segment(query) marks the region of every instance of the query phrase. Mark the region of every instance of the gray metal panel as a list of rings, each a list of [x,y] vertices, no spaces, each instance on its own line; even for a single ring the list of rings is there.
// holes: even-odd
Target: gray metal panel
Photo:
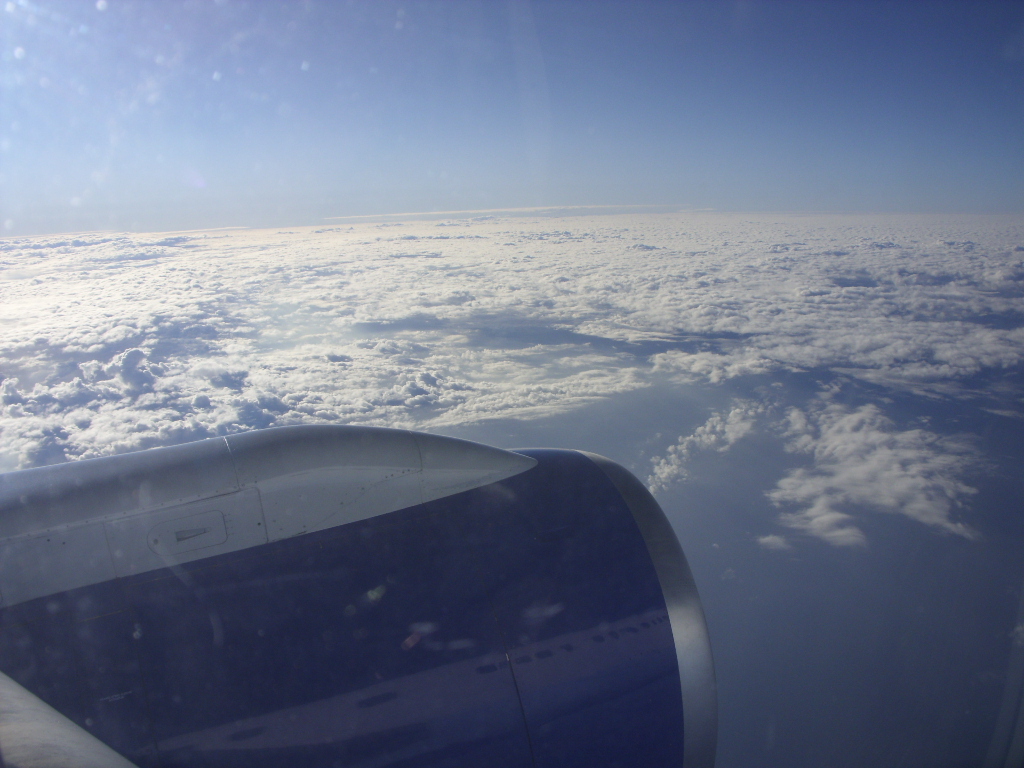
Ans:
[[[421,466],[420,457],[411,433],[405,430],[367,427],[311,425],[268,429],[232,435],[226,439],[231,451],[240,484],[246,486],[265,482],[273,478],[293,475],[325,468],[388,467],[407,467],[419,470]]]
[[[151,528],[146,537],[148,546],[154,553],[163,558],[176,558],[182,553],[224,544],[228,538],[227,527],[224,514],[217,510],[209,510],[182,517],[175,517],[161,522]]]
[[[0,749],[3,764],[9,768],[135,768],[134,764],[129,761],[8,677],[0,672]]]
[[[0,538],[7,538],[107,517],[167,507],[222,495],[256,484],[273,492],[277,478],[291,478],[286,484],[318,476],[317,470],[353,474],[339,502],[351,503],[372,484],[376,495],[395,495],[393,502],[372,505],[379,511],[355,513],[354,519],[381,513],[384,505],[396,509],[490,483],[529,469],[536,463],[527,457],[467,441],[382,428],[323,426],[302,426],[270,429],[134,453],[0,474]],[[403,477],[412,472],[422,473],[418,498]],[[308,524],[286,525],[291,534],[311,529]],[[394,489],[380,486],[390,482]]]
[[[468,441],[421,433],[412,432],[412,436],[419,452],[423,470],[422,491],[422,502],[429,501],[496,482],[536,466],[536,460],[522,455]]]
[[[105,527],[114,569],[120,577],[171,566],[266,543],[267,533],[257,490],[249,489],[237,493],[172,508],[142,513],[106,522]]]
[[[419,482],[409,477],[421,473],[420,455],[409,431],[365,427],[303,426],[271,429],[231,436],[228,441],[242,486],[256,485],[259,489],[266,514],[268,537],[272,541],[356,521],[420,503]]]
[[[343,472],[334,467],[298,472],[261,481],[258,486],[266,514],[269,540],[273,541],[365,519],[421,503],[421,470],[417,467],[395,466],[345,467]]]
[[[0,591],[5,607],[32,599],[113,579],[115,575],[102,524],[93,523],[37,535],[21,537],[0,542]]]
[[[257,485],[261,496],[271,541],[358,521],[505,479],[534,466],[535,460],[511,452],[461,440],[399,430],[365,427],[306,426],[271,429],[227,437],[242,486]]]
[[[688,768],[714,768],[718,725],[716,682],[709,633],[695,582],[675,533],[656,500],[638,479],[618,464],[602,456],[580,451],[598,465],[615,486],[629,507],[644,539],[656,570],[666,603],[675,644],[683,699],[684,765]]]
[[[0,539],[82,522],[90,519],[179,504],[220,495],[239,489],[228,448],[223,437],[177,446],[0,474]]]
[[[536,460],[515,453],[460,440],[380,428],[331,426],[300,426],[265,430],[170,447],[0,475],[0,592],[6,605],[108,580],[199,559],[379,515],[501,480],[533,467]]]

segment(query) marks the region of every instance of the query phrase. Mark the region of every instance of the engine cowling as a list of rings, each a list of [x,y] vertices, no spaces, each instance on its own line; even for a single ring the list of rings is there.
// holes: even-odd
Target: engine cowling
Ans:
[[[343,427],[283,428],[0,476],[0,668],[7,682],[56,717],[44,730],[51,747],[89,735],[139,766],[646,766],[713,766],[716,730],[715,684],[707,632],[696,588],[677,539],[659,506],[639,481],[609,459],[570,450],[505,451],[463,441],[396,430]],[[0,711],[0,754],[46,752],[36,730]]]

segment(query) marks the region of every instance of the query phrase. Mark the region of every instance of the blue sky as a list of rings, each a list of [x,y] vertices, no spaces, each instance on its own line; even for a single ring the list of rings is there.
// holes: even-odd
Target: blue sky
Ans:
[[[0,215],[7,234],[100,228],[161,229],[318,223],[329,216],[547,205],[670,205],[727,210],[797,210],[1019,212],[1024,208],[1024,4],[1007,2],[906,3],[670,2],[413,2],[17,2],[0,12],[0,174]]]

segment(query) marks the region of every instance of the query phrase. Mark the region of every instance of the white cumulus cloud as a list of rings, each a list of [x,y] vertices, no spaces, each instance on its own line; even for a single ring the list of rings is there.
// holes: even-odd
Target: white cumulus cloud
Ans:
[[[724,452],[754,429],[758,416],[765,411],[764,404],[742,401],[736,403],[727,411],[715,413],[689,436],[680,436],[677,442],[669,447],[664,455],[651,458],[652,470],[646,482],[653,493],[662,490],[674,483],[687,477],[687,463],[697,454],[706,451]]]
[[[762,548],[772,550],[788,550],[792,548],[785,538],[776,534],[762,536],[757,538],[757,542]]]
[[[865,509],[901,515],[959,536],[974,537],[974,531],[957,517],[964,501],[976,491],[961,479],[977,460],[973,451],[964,442],[939,436],[923,429],[900,430],[872,404],[853,409],[835,403],[806,411],[794,408],[789,412],[788,449],[810,455],[813,465],[789,472],[768,495],[774,504],[784,510],[779,519],[788,527],[839,546],[865,544],[866,538],[856,517]]]

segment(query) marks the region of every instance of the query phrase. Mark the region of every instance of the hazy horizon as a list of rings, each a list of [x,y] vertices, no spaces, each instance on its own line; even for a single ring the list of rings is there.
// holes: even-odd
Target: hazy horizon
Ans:
[[[236,230],[277,230],[288,228],[300,230],[335,225],[422,223],[435,221],[480,219],[493,217],[510,218],[532,218],[595,217],[632,214],[653,215],[693,215],[716,214],[726,216],[840,217],[855,219],[876,218],[909,219],[948,218],[1024,220],[1024,213],[1008,212],[974,213],[952,212],[926,212],[823,210],[731,210],[650,204],[641,206],[622,205],[584,206],[556,205],[533,208],[498,208],[452,211],[434,211],[400,212],[325,217],[315,223],[229,225],[183,229],[141,229],[137,230],[110,228],[63,230],[15,234],[0,234],[0,241],[12,241],[74,235],[119,234],[132,235],[197,234]],[[665,209],[652,212],[652,208]]]

